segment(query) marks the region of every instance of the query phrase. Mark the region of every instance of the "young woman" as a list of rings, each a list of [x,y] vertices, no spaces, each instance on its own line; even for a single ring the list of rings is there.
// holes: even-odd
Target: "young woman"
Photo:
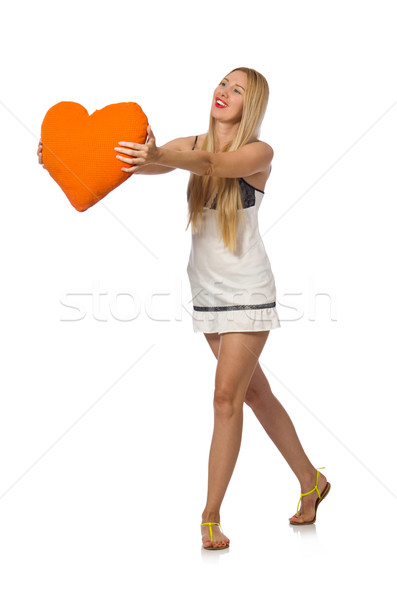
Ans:
[[[212,550],[228,547],[230,540],[222,531],[220,524],[220,507],[234,469],[241,444],[244,401],[250,407],[299,480],[301,491],[297,512],[289,520],[292,525],[314,524],[318,505],[330,490],[330,483],[310,462],[301,445],[292,421],[273,393],[258,361],[271,329],[280,327],[276,306],[276,289],[270,262],[258,230],[258,212],[264,193],[265,185],[270,173],[273,151],[270,145],[257,139],[267,106],[269,91],[266,79],[255,70],[239,66],[222,79],[213,94],[208,133],[175,139],[158,148],[150,125],[145,145],[120,140],[115,150],[117,159],[130,166],[121,167],[123,171],[138,174],[162,174],[177,168],[189,171],[188,198],[189,226],[192,222],[192,246],[187,270],[193,295],[193,327],[195,332],[203,332],[217,360],[214,396],[214,428],[209,457],[207,502],[202,514],[201,530],[203,547]],[[41,140],[38,153],[41,165]]]

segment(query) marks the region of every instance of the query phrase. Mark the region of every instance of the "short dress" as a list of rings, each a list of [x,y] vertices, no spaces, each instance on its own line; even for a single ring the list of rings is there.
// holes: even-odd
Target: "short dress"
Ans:
[[[192,243],[187,270],[192,294],[193,314],[193,332],[216,333],[261,331],[279,328],[280,323],[276,307],[276,292],[275,281],[268,256],[258,228],[258,211],[265,193],[247,183],[243,178],[239,178],[246,228],[239,223],[236,248],[233,253],[226,247],[217,230],[216,191],[203,208],[201,231],[192,233]],[[194,150],[197,140],[197,135],[192,150]]]

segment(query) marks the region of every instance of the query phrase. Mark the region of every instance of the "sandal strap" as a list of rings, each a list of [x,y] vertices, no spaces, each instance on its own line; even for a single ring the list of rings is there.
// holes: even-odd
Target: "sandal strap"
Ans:
[[[203,525],[207,525],[209,526],[210,538],[211,542],[213,541],[212,532],[212,525],[218,525],[223,533],[223,531],[219,522],[204,522],[206,523],[201,523],[201,528]]]
[[[310,491],[305,493],[301,493],[298,504],[296,515],[298,518],[299,506],[299,505],[303,496],[307,495],[315,491],[317,491],[319,497],[321,500],[321,495],[317,486],[318,482],[319,475],[319,471],[317,469],[316,483],[315,487]],[[319,469],[323,469],[326,467],[319,467]]]

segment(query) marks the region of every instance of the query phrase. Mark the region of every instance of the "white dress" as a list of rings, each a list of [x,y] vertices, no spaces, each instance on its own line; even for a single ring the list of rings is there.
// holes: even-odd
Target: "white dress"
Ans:
[[[192,312],[194,332],[216,333],[258,331],[280,328],[280,323],[276,307],[276,292],[275,281],[268,256],[258,228],[258,213],[264,193],[246,182],[243,178],[239,178],[246,228],[239,221],[236,248],[233,253],[225,246],[217,231],[216,192],[203,208],[203,220],[200,232],[192,233],[192,245],[187,269],[192,295]]]

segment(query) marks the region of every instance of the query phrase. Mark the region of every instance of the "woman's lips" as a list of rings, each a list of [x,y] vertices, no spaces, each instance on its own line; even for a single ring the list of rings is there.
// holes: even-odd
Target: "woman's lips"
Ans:
[[[215,106],[218,108],[225,108],[228,106],[220,103],[224,102],[223,101],[217,97],[215,101]]]

